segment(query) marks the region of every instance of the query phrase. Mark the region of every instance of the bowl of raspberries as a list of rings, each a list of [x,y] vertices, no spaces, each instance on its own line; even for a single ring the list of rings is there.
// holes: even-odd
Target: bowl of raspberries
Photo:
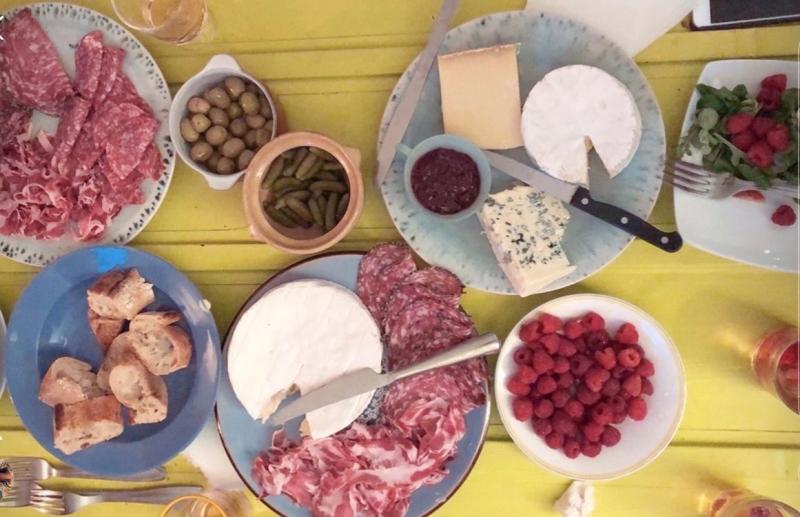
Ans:
[[[579,294],[555,299],[534,309],[517,324],[506,339],[498,358],[495,377],[495,393],[500,416],[512,439],[527,456],[549,470],[572,479],[597,480],[612,479],[632,473],[656,458],[666,447],[676,432],[684,411],[686,395],[685,373],[678,351],[666,332],[651,316],[627,302],[603,295]]]

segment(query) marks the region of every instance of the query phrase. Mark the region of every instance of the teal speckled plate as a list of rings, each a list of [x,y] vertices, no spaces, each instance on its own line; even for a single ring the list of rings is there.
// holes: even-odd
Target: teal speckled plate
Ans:
[[[550,71],[564,65],[583,64],[599,67],[614,76],[629,88],[636,100],[642,119],[642,138],[637,154],[621,174],[611,181],[594,152],[590,155],[590,186],[593,198],[617,205],[641,217],[647,218],[652,210],[661,187],[665,156],[665,135],[660,111],[653,92],[633,60],[610,40],[579,23],[565,18],[533,11],[515,11],[494,14],[468,22],[448,32],[439,54],[510,43],[519,43],[520,90],[523,101],[534,84]],[[441,222],[415,209],[406,196],[402,177],[403,161],[397,156],[381,189],[385,203],[394,223],[404,238],[425,261],[454,271],[468,287],[503,294],[514,294],[510,284],[500,269],[476,217],[457,222]],[[595,273],[615,259],[633,239],[630,235],[568,206],[571,216],[562,245],[575,268],[573,273],[547,286],[542,292],[556,290],[576,283]],[[402,143],[412,147],[425,138],[443,132],[438,69],[434,63]],[[391,95],[383,116],[379,142],[414,69],[415,60],[403,74]],[[511,178],[494,170],[492,192],[503,190],[512,184]],[[530,161],[522,147],[503,153],[521,161]]]

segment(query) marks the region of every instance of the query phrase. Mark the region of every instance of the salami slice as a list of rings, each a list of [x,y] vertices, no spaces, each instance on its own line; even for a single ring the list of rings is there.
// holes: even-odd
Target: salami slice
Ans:
[[[129,78],[124,74],[118,74],[115,80],[114,84],[107,97],[105,102],[111,104],[118,104],[129,103],[135,105],[148,114],[153,114],[149,105],[138,93],[135,87]]]
[[[98,115],[94,121],[92,135],[95,144],[104,149],[110,137],[114,134],[128,129],[130,121],[148,114],[135,105],[130,103],[122,104],[108,104]]]
[[[360,262],[357,280],[357,293],[375,319],[379,323],[383,321],[385,306],[390,294],[399,283],[416,269],[410,249],[405,245],[390,243],[375,246]]]
[[[160,123],[148,115],[130,119],[120,126],[118,130],[110,135],[105,142],[106,158],[110,173],[121,179],[127,178],[140,162],[146,149],[152,141]]]
[[[61,118],[56,132],[54,144],[54,150],[50,165],[63,175],[67,175],[67,163],[74,146],[91,109],[91,101],[85,99],[80,97],[73,97],[69,102],[68,106]]]
[[[21,109],[9,108],[5,110],[0,110],[0,145],[0,149],[16,141],[18,137],[27,135],[30,131],[30,110],[26,109]]]
[[[155,144],[151,142],[146,149],[138,166],[137,169],[144,177],[154,180],[158,180],[162,175],[165,169],[162,157]]]
[[[93,104],[96,109],[101,109],[115,84],[117,77],[121,72],[122,64],[126,53],[124,49],[113,47],[104,47],[101,69],[98,79],[98,84],[93,99]]]
[[[98,87],[102,67],[104,51],[102,42],[103,40],[103,35],[101,31],[92,31],[84,36],[80,41],[75,53],[75,88],[78,94],[91,102]]]
[[[430,298],[439,300],[455,307],[459,306],[463,285],[457,277],[448,271],[437,267],[432,267],[414,272],[404,278],[402,282],[391,293],[387,302],[382,327],[386,333],[393,324],[393,320],[406,305],[420,298]]]

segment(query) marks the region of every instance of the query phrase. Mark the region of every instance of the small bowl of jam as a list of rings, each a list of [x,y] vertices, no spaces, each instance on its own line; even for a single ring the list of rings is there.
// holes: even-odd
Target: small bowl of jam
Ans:
[[[475,213],[484,202],[489,193],[491,185],[491,169],[487,159],[481,149],[468,140],[454,135],[445,134],[434,136],[422,141],[412,149],[402,144],[398,145],[398,152],[406,157],[404,176],[405,188],[410,200],[422,210],[437,218],[453,221],[464,219]]]

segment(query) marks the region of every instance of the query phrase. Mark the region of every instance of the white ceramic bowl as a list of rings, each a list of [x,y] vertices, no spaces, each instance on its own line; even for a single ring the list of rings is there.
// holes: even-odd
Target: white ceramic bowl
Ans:
[[[213,56],[203,69],[187,81],[183,85],[174,96],[170,110],[169,117],[170,136],[180,158],[194,170],[203,176],[211,188],[217,190],[228,190],[245,174],[246,169],[229,175],[223,175],[210,172],[207,168],[191,159],[190,154],[190,145],[184,141],[180,133],[180,122],[188,114],[187,105],[189,99],[204,92],[208,88],[218,84],[231,75],[240,77],[255,84],[267,98],[273,114],[274,121],[271,140],[281,133],[284,123],[280,107],[266,87],[257,79],[243,70],[232,56],[223,54]]]
[[[676,432],[684,411],[686,395],[686,385],[684,369],[677,349],[665,331],[653,318],[637,307],[616,298],[592,294],[578,294],[555,299],[532,310],[514,327],[504,343],[498,358],[495,375],[495,393],[499,413],[506,428],[515,443],[528,457],[554,473],[573,479],[594,480],[607,480],[630,474],[651,462],[666,448]],[[642,348],[655,367],[655,375],[651,378],[655,393],[647,398],[648,412],[646,419],[637,422],[629,418],[616,426],[623,436],[615,447],[604,447],[598,457],[592,458],[581,455],[571,460],[560,450],[551,449],[533,430],[530,421],[521,422],[514,418],[511,407],[513,396],[506,387],[506,383],[516,370],[512,352],[522,343],[517,334],[522,324],[544,312],[566,319],[581,316],[592,310],[605,318],[607,328],[613,331],[624,322],[630,322],[637,328]]]

